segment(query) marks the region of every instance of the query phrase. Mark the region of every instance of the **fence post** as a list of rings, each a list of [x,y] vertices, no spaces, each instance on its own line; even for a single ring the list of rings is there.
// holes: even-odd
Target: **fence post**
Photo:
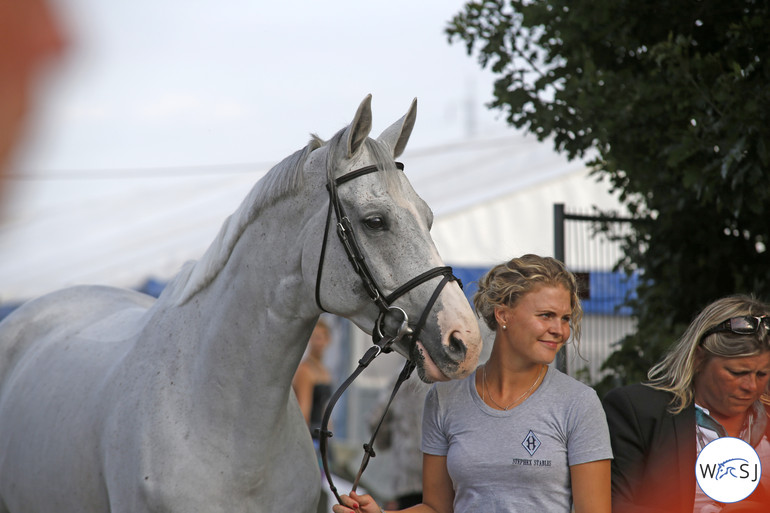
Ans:
[[[562,203],[554,203],[554,258],[564,263],[565,259],[565,237],[564,232],[565,210],[565,205]]]
[[[562,203],[554,203],[554,258],[565,264],[565,233],[564,229],[565,213],[565,205]],[[567,374],[567,360],[566,355],[567,347],[565,346],[556,356],[556,368],[563,373]]]

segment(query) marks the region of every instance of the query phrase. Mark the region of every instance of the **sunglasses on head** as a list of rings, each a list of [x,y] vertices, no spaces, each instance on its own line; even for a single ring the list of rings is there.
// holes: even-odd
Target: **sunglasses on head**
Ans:
[[[766,331],[770,330],[770,316],[764,315],[762,316],[743,316],[731,318],[707,330],[700,339],[702,340],[707,336],[719,332],[730,332],[742,335],[749,335],[757,332],[762,325]]]

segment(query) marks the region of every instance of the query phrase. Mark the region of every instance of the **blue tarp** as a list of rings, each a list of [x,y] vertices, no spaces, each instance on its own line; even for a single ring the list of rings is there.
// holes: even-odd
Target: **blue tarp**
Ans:
[[[590,315],[606,315],[631,316],[631,310],[628,306],[624,306],[625,301],[636,297],[635,291],[638,284],[638,274],[627,276],[624,272],[602,271],[575,271],[588,276],[589,287],[581,301],[584,313]],[[453,267],[454,274],[462,281],[466,297],[472,302],[473,295],[478,289],[477,281],[490,269],[486,267]]]
[[[635,298],[635,290],[638,284],[638,274],[634,274],[629,277],[625,273],[608,271],[578,271],[588,276],[589,284],[586,297],[582,298],[582,306],[585,314],[594,315],[609,315],[628,316],[632,314],[630,308],[623,305],[627,298]],[[453,272],[462,282],[465,295],[472,304],[472,298],[478,288],[477,281],[490,269],[486,267],[453,267]],[[150,277],[138,290],[154,297],[158,297],[167,283]],[[0,306],[0,321],[21,304],[17,302]]]

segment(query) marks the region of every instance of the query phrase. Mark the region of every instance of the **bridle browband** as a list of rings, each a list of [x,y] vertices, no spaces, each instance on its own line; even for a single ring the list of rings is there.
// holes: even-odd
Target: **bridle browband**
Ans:
[[[376,165],[370,165],[350,172],[335,179],[328,178],[326,187],[329,194],[329,204],[316,279],[315,298],[317,305],[322,311],[326,311],[321,304],[320,291],[323,267],[333,211],[336,218],[336,231],[354,271],[359,276],[368,295],[379,311],[372,333],[373,344],[360,360],[356,369],[331,397],[325,410],[319,434],[319,441],[323,467],[329,485],[337,500],[341,505],[341,500],[328,467],[328,440],[333,434],[328,429],[328,423],[334,406],[343,393],[355,379],[379,354],[391,352],[393,344],[405,339],[410,346],[416,342],[439,295],[448,282],[455,281],[462,287],[461,281],[453,275],[451,266],[434,267],[411,279],[386,296],[375,279],[360,248],[351,223],[338,196],[338,186],[354,179],[379,170]],[[425,307],[417,323],[411,326],[406,311],[392,304],[399,298],[420,285],[439,276],[443,276]],[[411,374],[415,365],[407,358],[378,424],[372,435],[370,442],[364,445],[364,457],[353,485],[354,491],[370,458],[375,456],[373,443],[384,417],[400,386]],[[398,327],[395,331],[388,327],[387,320],[394,320]],[[403,171],[405,165],[396,161],[396,167]]]

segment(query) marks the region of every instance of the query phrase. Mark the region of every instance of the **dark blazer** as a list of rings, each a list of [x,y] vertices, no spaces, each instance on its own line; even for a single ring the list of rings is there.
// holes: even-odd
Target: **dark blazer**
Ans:
[[[672,415],[667,410],[673,395],[639,384],[613,389],[605,397],[603,403],[608,422],[614,459],[612,463],[612,513],[693,512],[696,481],[694,470],[697,456],[695,415],[694,406],[690,405],[678,415]]]
[[[697,457],[695,411],[692,404],[675,416],[666,411],[674,395],[640,384],[613,389],[605,397],[603,403],[608,422],[614,459],[612,463],[612,513],[689,513],[693,512],[696,483],[695,466]],[[768,504],[768,498],[761,485],[747,500]]]

